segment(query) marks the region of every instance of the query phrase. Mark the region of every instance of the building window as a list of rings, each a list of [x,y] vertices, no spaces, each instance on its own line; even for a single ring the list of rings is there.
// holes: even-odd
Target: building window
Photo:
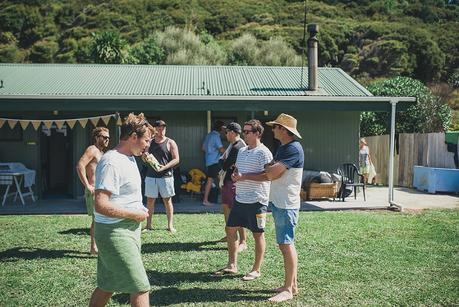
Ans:
[[[0,129],[0,141],[22,141],[23,137],[23,131],[19,123],[12,130],[9,126],[8,123],[4,123],[3,127],[1,128]]]

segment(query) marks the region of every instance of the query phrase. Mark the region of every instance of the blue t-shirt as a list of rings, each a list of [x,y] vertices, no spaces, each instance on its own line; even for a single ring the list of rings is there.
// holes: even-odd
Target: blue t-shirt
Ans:
[[[304,152],[302,146],[298,141],[294,140],[295,141],[280,146],[277,151],[273,161],[284,164],[287,170],[282,175],[282,176],[272,181],[270,191],[270,200],[276,208],[287,209],[299,209],[301,203],[300,194],[304,161]]]
[[[211,166],[209,165],[217,164],[221,156],[219,149],[223,147],[219,132],[218,132],[214,130],[207,134],[203,144],[203,148],[205,152],[205,158],[206,166]]]
[[[287,169],[294,168],[299,168],[303,169],[304,165],[304,153],[303,149],[301,145],[296,139],[291,142],[280,146],[275,154],[274,159],[277,162],[281,162],[285,165]]]

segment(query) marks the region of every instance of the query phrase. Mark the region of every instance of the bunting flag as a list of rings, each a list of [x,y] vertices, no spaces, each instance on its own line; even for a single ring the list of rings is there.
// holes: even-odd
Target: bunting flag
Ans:
[[[84,129],[89,121],[93,126],[97,127],[97,126],[101,120],[107,127],[112,117],[117,121],[116,125],[121,125],[122,121],[118,113],[113,113],[115,114],[104,115],[93,117],[66,119],[53,120],[53,119],[42,120],[30,119],[20,119],[0,118],[0,128],[2,128],[6,122],[10,128],[10,129],[14,129],[19,122],[22,129],[26,130],[30,124],[32,125],[35,130],[38,130],[42,123],[49,129],[52,127],[53,121],[58,129],[62,129],[62,128],[66,122],[70,129],[73,129],[76,123],[79,122]]]
[[[31,121],[33,128],[37,131],[39,127],[40,127],[42,122],[38,120],[35,120]]]
[[[77,121],[78,120],[66,120],[67,125],[71,128],[69,129],[73,129],[73,128],[75,125]]]
[[[117,124],[117,126],[121,126],[122,125],[122,121],[120,116],[119,115],[118,113],[117,120],[116,126]]]
[[[63,126],[65,122],[64,120],[60,120],[58,121],[54,121],[58,129],[62,129]]]
[[[94,117],[89,119],[91,123],[92,123],[94,127],[97,127],[98,123],[100,119],[100,117]]]
[[[82,128],[85,128],[87,124],[88,120],[87,118],[85,119],[79,119],[78,121],[80,124]]]
[[[8,120],[8,124],[12,130],[13,128],[14,130],[14,128],[18,122],[18,120]]]
[[[26,129],[28,126],[30,122],[31,121],[26,121],[23,120],[19,121],[19,122],[23,130],[27,130]]]
[[[52,125],[52,122],[54,121],[48,120],[46,121],[42,121],[46,128],[51,129]]]

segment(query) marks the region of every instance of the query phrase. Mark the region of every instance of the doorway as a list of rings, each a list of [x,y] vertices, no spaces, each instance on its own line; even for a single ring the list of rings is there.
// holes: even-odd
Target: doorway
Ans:
[[[70,197],[71,175],[72,154],[71,147],[71,130],[66,127],[65,125],[59,129],[54,125],[49,129],[43,126],[40,139],[42,182],[42,193],[44,198],[66,198]]]

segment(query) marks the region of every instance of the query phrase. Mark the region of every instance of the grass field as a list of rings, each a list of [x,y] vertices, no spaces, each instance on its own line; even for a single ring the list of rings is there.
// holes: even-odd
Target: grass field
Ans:
[[[299,277],[300,295],[288,304],[297,305],[459,305],[459,210],[445,211],[426,211],[414,214],[383,212],[302,212],[297,233],[297,247],[299,254]],[[165,215],[155,216],[157,229],[142,236],[142,254],[152,289],[150,295],[150,305],[246,305],[257,306],[266,305],[271,294],[268,290],[281,285],[283,278],[282,258],[275,244],[272,218],[268,219],[267,235],[267,250],[261,278],[251,282],[243,282],[239,278],[250,269],[253,259],[253,238],[249,239],[249,250],[239,254],[239,276],[215,278],[210,273],[226,264],[226,244],[214,242],[223,236],[222,216],[217,214],[190,214],[175,216],[178,233],[171,235],[165,229]],[[89,244],[88,226],[90,219],[84,216],[2,216],[0,220],[0,306],[86,306],[96,283],[96,259],[88,254]],[[110,307],[128,304],[128,295],[116,293],[110,302]]]

